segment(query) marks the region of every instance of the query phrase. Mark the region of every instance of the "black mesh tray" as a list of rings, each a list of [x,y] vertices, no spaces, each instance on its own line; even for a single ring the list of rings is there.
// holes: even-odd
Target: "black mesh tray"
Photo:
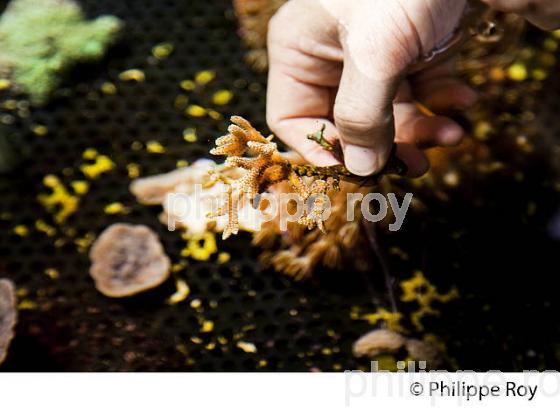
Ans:
[[[189,300],[200,298],[204,311],[198,312],[186,303],[170,306],[164,301],[175,289],[171,280],[153,292],[125,300],[110,300],[97,292],[88,274],[89,262],[86,253],[79,253],[73,243],[57,248],[53,239],[32,229],[27,237],[15,235],[12,227],[22,224],[31,227],[37,219],[52,220],[36,200],[45,174],[54,173],[67,182],[76,178],[76,174],[64,176],[63,169],[77,169],[83,151],[90,146],[111,157],[118,167],[93,182],[77,213],[67,221],[80,237],[118,221],[147,224],[159,233],[169,255],[176,262],[184,241],[157,221],[157,210],[137,204],[128,191],[127,163],[139,163],[144,176],[173,170],[180,159],[191,161],[206,155],[213,138],[224,132],[229,114],[243,115],[264,130],[265,76],[253,73],[243,62],[244,50],[236,34],[237,27],[229,2],[193,0],[85,0],[81,2],[88,15],[115,14],[126,21],[125,37],[100,64],[76,68],[66,83],[68,94],[5,128],[18,135],[25,159],[17,171],[0,179],[0,210],[13,218],[0,221],[0,276],[8,276],[29,293],[21,299],[33,301],[32,309],[21,310],[16,338],[2,370],[63,370],[67,371],[144,370],[225,371],[270,370],[337,370],[367,368],[369,362],[355,360],[350,352],[353,341],[371,328],[367,323],[350,319],[352,305],[373,308],[361,276],[352,272],[318,272],[317,278],[307,283],[295,283],[273,271],[263,270],[256,261],[260,250],[250,247],[248,234],[217,245],[233,257],[227,264],[194,261],[180,274],[192,288]],[[451,207],[434,205],[429,218],[408,221],[402,233],[384,239],[387,247],[397,244],[411,252],[409,261],[389,260],[398,277],[408,277],[415,269],[423,269],[442,290],[457,284],[462,298],[443,308],[442,315],[426,322],[427,329],[442,338],[459,368],[509,370],[558,368],[560,346],[557,291],[551,284],[557,274],[556,254],[560,247],[546,234],[546,222],[558,198],[546,185],[549,170],[535,165],[522,186],[505,183],[487,193],[490,205],[484,210],[457,203]],[[224,120],[188,119],[173,103],[180,90],[179,83],[203,69],[215,69],[218,77],[204,91],[190,100],[208,106],[212,90],[233,89],[236,99],[222,110]],[[552,139],[560,130],[556,116],[560,83],[552,80],[542,101],[541,121]],[[525,221],[519,215],[528,198],[546,205],[542,219]],[[158,140],[168,149],[164,156],[130,149],[133,141],[144,142]],[[176,51],[167,59],[153,64],[150,49],[159,42],[172,42]],[[129,68],[145,70],[145,83],[122,83],[117,74]],[[128,215],[106,215],[102,207],[117,200],[132,208]],[[188,144],[180,136],[186,126],[197,126],[200,141]],[[117,95],[101,95],[98,87],[107,80],[117,84]],[[216,323],[213,332],[200,335],[200,316]],[[245,353],[235,345],[238,339],[256,344],[257,353]],[[46,124],[49,135],[40,138],[29,131],[32,124]],[[55,281],[43,273],[48,268],[56,268],[61,275]],[[450,232],[462,231],[461,240],[450,240]]]

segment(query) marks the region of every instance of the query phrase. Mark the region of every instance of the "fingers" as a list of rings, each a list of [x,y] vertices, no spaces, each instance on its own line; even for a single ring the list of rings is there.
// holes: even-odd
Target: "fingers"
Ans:
[[[334,108],[335,125],[339,131],[347,168],[355,174],[365,176],[379,171],[384,167],[391,149],[395,133],[393,106],[393,101],[409,66],[416,60],[423,50],[430,50],[455,28],[465,6],[465,0],[458,1],[408,1],[380,2],[378,7],[372,7],[370,2],[360,2],[360,7],[346,14],[348,20],[341,22],[340,38],[344,54],[344,66],[339,89]]]
[[[317,143],[306,138],[307,135],[314,131],[318,131],[324,124],[326,126],[325,135],[329,137],[337,135],[336,127],[329,121],[322,118],[295,118],[293,119],[286,119],[276,123],[274,132],[282,136],[283,141],[291,147],[303,157],[308,162],[318,166],[329,166],[339,164],[332,154],[324,149]]]
[[[269,58],[270,64],[267,94],[267,122],[273,133],[312,164],[323,166],[333,165],[338,163],[334,157],[314,142],[307,139],[307,135],[319,129],[325,123],[327,136],[336,136],[337,132],[333,124],[328,120],[332,115],[332,107],[334,100],[334,88],[339,84],[342,68],[342,52],[336,44],[332,44],[328,21],[329,16],[322,13],[322,9],[316,7],[314,1],[287,2],[275,16],[269,27]],[[295,38],[293,33],[299,33]]]
[[[421,148],[430,148],[436,146],[454,146],[460,143],[464,133],[462,128],[454,121],[447,117],[441,116],[428,117],[422,114],[414,104],[410,103],[400,103],[395,105],[396,131],[396,142],[408,142],[416,144]]]
[[[459,79],[455,71],[455,62],[449,61],[414,75],[410,80],[414,91],[414,98],[425,105],[433,111],[437,113],[447,113],[451,111],[458,111],[467,109],[476,103],[478,96],[476,92],[463,81]]]
[[[519,14],[525,17],[531,23],[544,30],[553,30],[560,27],[560,2],[557,0],[482,0],[491,7],[497,10]]]
[[[335,157],[304,137],[325,123],[328,137],[338,137],[343,147],[346,165],[354,174],[366,176],[378,172],[384,167],[395,139],[395,125],[397,130],[396,140],[400,143],[399,153],[408,163],[414,177],[427,169],[427,160],[419,148],[437,145],[455,145],[463,133],[454,122],[442,117],[425,118],[410,102],[412,96],[411,92],[400,94],[394,106],[394,100],[407,68],[418,52],[414,47],[419,45],[413,26],[404,12],[409,9],[372,8],[370,2],[364,1],[357,12],[341,20],[336,17],[345,14],[340,11],[331,15],[327,12],[314,17],[312,13],[318,13],[315,1],[288,2],[275,17],[269,29],[269,52],[270,62],[267,109],[267,121],[272,131],[309,161],[317,165],[324,166],[336,163]],[[431,105],[442,108],[451,102],[458,107],[469,103],[469,90],[450,80],[442,87],[427,86],[423,92]],[[399,30],[387,30],[382,26],[388,22],[409,21],[405,26],[398,26]],[[371,9],[370,15],[363,17],[365,9]],[[343,10],[346,3],[335,1]],[[301,6],[307,7],[306,12],[301,12]]]
[[[414,144],[406,142],[401,142],[397,147],[396,155],[406,164],[408,169],[407,173],[407,177],[416,178],[423,176],[429,170],[430,166],[429,160],[422,150],[421,150]]]
[[[424,104],[435,112],[440,113],[463,110],[469,108],[476,103],[478,97],[475,91],[469,87],[461,80],[448,78],[440,81],[436,81],[415,86],[414,91],[416,99]]]
[[[278,136],[288,145],[308,161],[319,166],[327,166],[339,163],[329,152],[324,150],[316,143],[307,139],[306,135],[320,129],[321,125],[326,124],[326,136],[337,135],[337,131],[332,123],[326,119],[330,117],[333,97],[331,88],[318,85],[298,79],[291,70],[288,70],[283,60],[273,60],[269,72],[267,99],[267,122],[272,132]]]
[[[349,8],[352,12],[348,12],[340,23],[339,36],[344,55],[344,65],[333,111],[334,120],[344,153],[346,167],[355,175],[366,176],[379,172],[385,165],[393,144],[395,133],[393,102],[408,65],[416,58],[420,46],[411,24],[403,24],[398,32],[391,24],[396,21],[409,21],[403,9],[399,7],[398,2],[382,3],[388,5],[381,7],[372,7],[370,2],[363,1],[358,8]]]
[[[395,140],[398,144],[397,156],[407,164],[409,177],[418,177],[424,174],[429,168],[429,162],[422,149],[438,146],[454,146],[460,143],[464,135],[464,131],[457,123],[450,119],[442,116],[428,117],[422,114],[413,103],[405,102],[395,104],[395,110],[396,136]]]
[[[369,28],[375,21],[371,16],[364,21],[354,20],[341,41],[344,52],[344,66],[333,110],[334,119],[344,153],[346,167],[356,175],[365,176],[378,172],[384,167],[392,147],[395,133],[394,126],[393,103],[406,68],[412,56],[405,48],[398,48],[395,41],[388,42],[374,36]]]

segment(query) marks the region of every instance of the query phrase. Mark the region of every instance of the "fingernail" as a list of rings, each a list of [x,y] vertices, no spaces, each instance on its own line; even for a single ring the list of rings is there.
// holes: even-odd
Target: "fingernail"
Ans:
[[[442,129],[438,134],[438,141],[440,145],[447,146],[455,146],[461,142],[464,132],[462,128],[457,125],[449,125]]]
[[[348,144],[343,149],[346,168],[352,173],[359,176],[368,176],[377,171],[377,154],[374,149]]]

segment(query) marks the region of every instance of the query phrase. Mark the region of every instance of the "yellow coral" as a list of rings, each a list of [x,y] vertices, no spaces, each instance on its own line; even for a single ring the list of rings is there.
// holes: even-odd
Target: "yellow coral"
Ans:
[[[113,202],[113,203],[106,205],[104,209],[104,212],[109,215],[128,213],[131,210],[119,202]]]
[[[246,353],[255,353],[257,352],[257,348],[253,343],[242,341],[238,341],[236,344],[237,347],[242,350]]]
[[[177,304],[183,301],[187,298],[190,293],[190,289],[186,281],[179,278],[175,280],[176,292],[167,299],[167,303],[171,305]]]
[[[214,322],[210,320],[203,320],[201,324],[201,330],[199,330],[203,333],[207,333],[212,332],[212,331],[214,328]]]
[[[150,141],[146,143],[146,150],[150,153],[161,154],[166,152],[165,148],[160,142],[156,141]]]
[[[200,85],[205,85],[215,79],[216,75],[215,71],[209,70],[202,70],[204,71],[199,71],[195,76],[195,82]]]
[[[46,175],[42,183],[53,191],[51,194],[42,194],[38,196],[39,202],[49,211],[55,211],[54,218],[55,222],[61,224],[65,222],[65,220],[77,210],[79,203],[79,198],[71,194],[58,178],[54,175]]]
[[[85,195],[89,190],[89,182],[87,181],[78,180],[76,181],[72,181],[70,184],[75,193],[79,195]]]
[[[89,179],[95,179],[99,176],[103,174],[112,170],[116,166],[113,162],[108,156],[104,155],[100,155],[95,149],[89,149],[84,152],[83,159],[95,161],[91,164],[82,164],[79,168],[82,173]]]
[[[45,270],[45,274],[50,278],[54,280],[59,278],[59,271],[56,269],[52,268],[48,268]]]
[[[218,90],[212,97],[212,102],[217,105],[225,105],[229,103],[233,99],[234,93],[229,90]]]
[[[144,82],[145,80],[145,75],[143,71],[138,69],[130,69],[125,71],[124,71],[119,74],[119,79],[123,81],[127,81]]]
[[[56,233],[56,228],[48,224],[44,221],[40,219],[35,222],[35,227],[37,231],[45,233],[46,235],[51,237],[55,235]]]
[[[208,112],[208,110],[202,106],[193,104],[194,105],[189,105],[185,110],[185,114],[190,116],[193,117],[198,118],[206,116]]]
[[[411,321],[418,330],[423,330],[424,328],[421,322],[422,318],[428,315],[439,315],[439,311],[432,307],[433,302],[445,303],[451,301],[459,296],[458,290],[454,288],[447,293],[443,294],[439,293],[436,287],[425,278],[424,274],[420,271],[416,271],[411,279],[401,282],[401,286],[403,293],[400,299],[404,302],[417,302],[419,306],[418,310],[412,313],[411,317]]]
[[[194,235],[185,235],[184,237],[187,241],[187,245],[181,252],[181,256],[186,257],[190,257],[196,260],[203,261],[209,260],[212,255],[218,251],[217,247],[214,232],[203,232],[205,233]]]
[[[388,329],[397,332],[404,332],[404,329],[401,323],[403,316],[400,312],[395,312],[389,311],[384,308],[379,308],[376,312],[372,313],[360,313],[358,309],[354,309],[351,313],[351,318],[358,320],[367,320],[370,324],[375,325],[379,324],[379,322],[383,322]]]
[[[15,226],[13,230],[16,235],[21,236],[27,236],[29,233],[29,229],[24,225],[17,225],[19,226]]]

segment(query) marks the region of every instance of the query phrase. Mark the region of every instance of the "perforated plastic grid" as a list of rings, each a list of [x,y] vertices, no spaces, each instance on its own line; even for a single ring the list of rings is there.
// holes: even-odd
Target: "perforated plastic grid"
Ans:
[[[15,173],[1,178],[1,210],[10,214],[12,219],[0,221],[0,276],[10,277],[29,293],[23,299],[35,302],[34,308],[21,311],[16,337],[3,370],[246,370],[339,370],[368,366],[367,360],[356,361],[351,354],[351,342],[371,328],[367,323],[349,318],[352,305],[373,308],[362,277],[352,272],[321,272],[309,283],[295,283],[274,272],[261,269],[256,260],[260,250],[250,247],[247,235],[218,244],[220,250],[229,252],[233,259],[225,264],[194,261],[180,274],[192,288],[189,300],[201,298],[203,311],[198,312],[186,303],[170,306],[164,301],[175,290],[172,281],[149,293],[125,300],[111,300],[97,292],[88,274],[89,260],[72,242],[58,249],[51,238],[32,229],[25,238],[14,234],[13,227],[21,224],[32,227],[37,218],[51,218],[36,201],[37,194],[45,190],[41,183],[44,174],[55,173],[66,183],[78,178],[81,153],[90,146],[111,157],[118,167],[93,182],[77,213],[67,221],[81,237],[118,221],[147,224],[158,232],[169,255],[175,262],[185,242],[157,222],[157,210],[136,204],[128,190],[127,163],[140,163],[143,176],[174,170],[178,159],[194,160],[206,154],[210,142],[226,128],[226,121],[187,118],[173,104],[181,82],[203,69],[216,69],[217,77],[203,93],[191,95],[191,102],[209,106],[211,91],[226,88],[235,90],[235,100],[220,111],[246,116],[259,128],[264,128],[265,78],[246,68],[230,5],[226,0],[207,1],[153,0],[134,1],[97,0],[81,2],[88,15],[113,14],[125,19],[126,29],[121,45],[114,48],[102,63],[76,69],[67,83],[66,95],[7,128],[20,138],[28,158]],[[442,206],[434,205],[429,218],[408,220],[403,232],[383,238],[385,247],[397,245],[409,252],[409,259],[390,258],[391,268],[399,278],[409,277],[415,269],[423,269],[442,290],[457,284],[463,297],[443,309],[441,316],[425,322],[428,330],[438,335],[460,368],[509,370],[558,367],[560,345],[556,291],[549,283],[556,273],[554,256],[559,244],[549,238],[544,227],[557,199],[546,184],[548,168],[535,167],[521,187],[504,181],[485,188],[489,206],[472,208],[458,201]],[[164,156],[130,148],[133,141],[157,140],[168,149]],[[528,221],[521,218],[528,197],[547,206],[541,218]],[[163,41],[173,43],[175,51],[168,59],[153,63],[150,48]],[[125,83],[118,80],[118,73],[131,68],[143,69],[147,77],[144,83]],[[118,200],[133,210],[127,215],[105,215],[102,207]],[[199,142],[187,144],[180,136],[186,126],[198,128]],[[560,84],[552,83],[544,107],[556,108]],[[240,339],[255,344],[258,350],[252,355],[236,347],[236,337],[241,333]],[[117,95],[103,95],[98,90],[103,81],[113,81],[118,89]],[[29,131],[31,124],[46,124],[50,133],[41,138]],[[200,334],[200,315],[216,324],[212,333]],[[557,119],[544,116],[547,130],[559,134]],[[48,268],[56,268],[61,274],[55,281],[43,273]],[[64,176],[63,170],[71,168],[75,174]]]

